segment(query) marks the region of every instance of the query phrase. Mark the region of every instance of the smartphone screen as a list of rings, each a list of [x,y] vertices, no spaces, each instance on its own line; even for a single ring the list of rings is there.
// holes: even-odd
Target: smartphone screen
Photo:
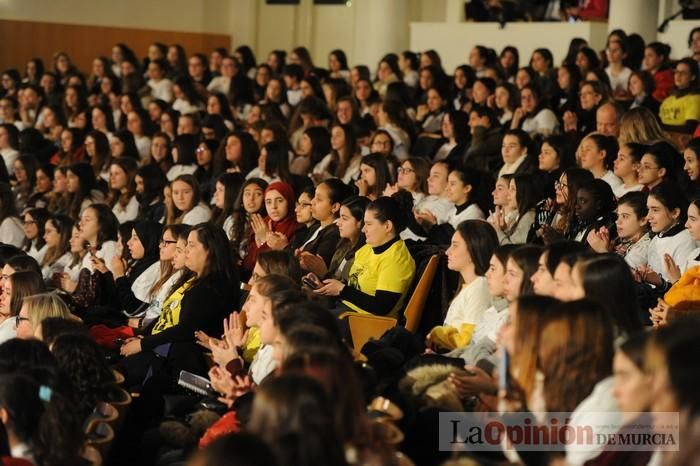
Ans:
[[[499,385],[500,389],[508,391],[510,388],[510,359],[508,351],[504,347],[501,353],[501,358],[499,366]]]
[[[311,278],[307,277],[304,277],[302,281],[307,286],[312,289],[316,289],[320,287],[320,283],[319,283]]]

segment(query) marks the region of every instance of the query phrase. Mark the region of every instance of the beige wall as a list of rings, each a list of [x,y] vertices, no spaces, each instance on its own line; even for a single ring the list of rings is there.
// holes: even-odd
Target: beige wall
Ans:
[[[374,68],[380,57],[387,52],[399,52],[409,47],[409,23],[413,21],[443,21],[445,17],[447,0],[351,0],[348,5],[313,5],[311,0],[301,0],[300,6],[268,5],[261,0],[232,0],[231,12],[234,47],[245,43],[251,46],[261,60],[270,51],[277,48],[289,50],[298,45],[304,45],[309,49],[315,62],[325,66],[328,53],[335,48],[344,49],[351,64],[362,63]],[[245,24],[256,24],[256,31],[249,31]]]
[[[567,53],[570,40],[575,37],[585,38],[596,49],[604,48],[607,31],[607,23],[571,23],[508,23],[503,30],[495,23],[411,23],[411,50],[435,49],[440,53],[443,63],[449,72],[460,64],[467,63],[469,51],[476,45],[483,45],[493,48],[498,52],[507,45],[515,45],[519,50],[521,64],[527,63],[532,52],[538,47],[547,47],[552,51],[556,64],[560,63]]]
[[[672,58],[679,59],[690,55],[687,39],[691,30],[696,27],[700,27],[700,20],[694,21],[671,21],[665,33],[657,34],[658,40],[669,44],[672,48]]]

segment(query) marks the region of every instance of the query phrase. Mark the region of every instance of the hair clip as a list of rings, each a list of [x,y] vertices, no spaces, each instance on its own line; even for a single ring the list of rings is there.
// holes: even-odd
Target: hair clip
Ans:
[[[53,394],[53,392],[51,388],[45,385],[41,385],[39,389],[39,397],[42,401],[46,402],[50,402]]]

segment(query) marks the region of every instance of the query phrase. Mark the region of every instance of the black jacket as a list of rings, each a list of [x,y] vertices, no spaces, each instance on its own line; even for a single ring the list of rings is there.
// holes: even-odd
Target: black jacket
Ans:
[[[307,252],[321,256],[326,264],[329,268],[333,256],[340,240],[339,232],[338,228],[335,224],[331,224],[322,229],[314,240],[304,246],[303,250]],[[308,238],[312,235],[314,230],[312,230],[307,237]]]

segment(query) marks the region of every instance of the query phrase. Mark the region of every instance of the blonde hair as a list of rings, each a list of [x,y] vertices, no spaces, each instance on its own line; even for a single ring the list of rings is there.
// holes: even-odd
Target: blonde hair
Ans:
[[[68,307],[59,295],[52,292],[33,295],[25,298],[24,303],[27,307],[27,311],[28,317],[34,331],[38,329],[45,318],[56,317],[67,319],[72,319],[73,317]]]
[[[620,120],[620,131],[618,141],[621,146],[630,142],[648,145],[662,141],[670,142],[668,136],[664,133],[655,116],[651,111],[644,107],[639,107],[626,111]]]

